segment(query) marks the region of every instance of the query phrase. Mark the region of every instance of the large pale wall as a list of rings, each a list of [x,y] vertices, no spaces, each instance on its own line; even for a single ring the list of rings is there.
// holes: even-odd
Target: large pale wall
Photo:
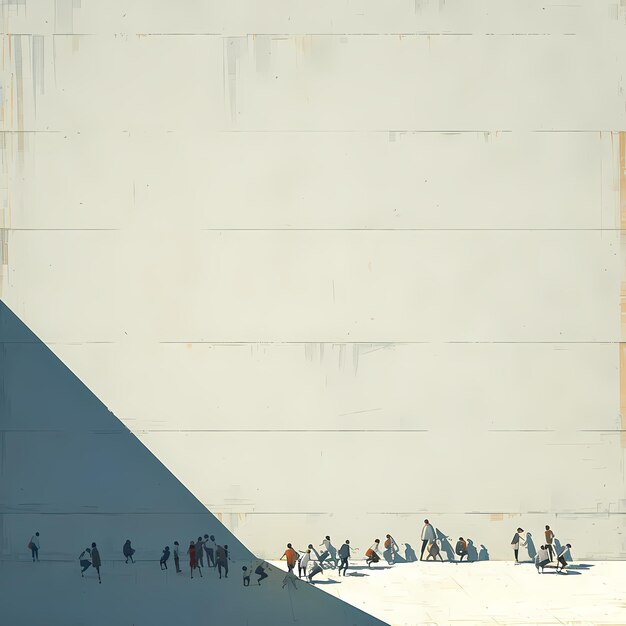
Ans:
[[[524,0],[289,1],[3,1],[3,33],[3,37],[2,142],[2,298],[210,509],[260,556],[278,555],[286,541],[317,543],[327,533],[361,547],[387,532],[415,546],[424,513],[452,537],[462,534],[487,547],[492,558],[509,558],[509,539],[518,524],[538,534],[550,522],[579,557],[626,557],[625,437],[620,416],[620,130],[626,128],[622,73],[626,63],[626,12],[617,3],[589,0],[570,5]]]

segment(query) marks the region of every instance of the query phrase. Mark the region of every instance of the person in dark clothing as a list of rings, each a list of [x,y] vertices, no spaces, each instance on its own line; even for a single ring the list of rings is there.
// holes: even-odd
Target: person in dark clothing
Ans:
[[[519,563],[519,548],[521,542],[524,547],[526,544],[521,535],[525,531],[521,528],[518,528],[511,541],[511,545],[514,551],[515,563]]]
[[[345,543],[341,546],[338,552],[338,555],[340,559],[339,572],[340,577],[342,570],[345,578],[349,563],[348,561],[351,554],[352,549],[350,543],[348,539],[346,539]]]
[[[546,549],[548,550],[550,562],[554,561],[554,556],[553,543],[555,536],[549,525],[545,525],[545,531]]]
[[[176,573],[181,573],[182,571],[180,568],[179,541],[175,541],[174,544],[174,561],[175,565]]]
[[[130,558],[131,563],[134,563],[133,556],[135,552],[131,545],[131,541],[130,540],[126,540],[123,547],[123,554],[126,558],[126,563],[128,563],[128,559]]]
[[[247,588],[250,584],[250,572],[249,572],[247,567],[243,565],[242,569],[243,573],[243,586]]]
[[[167,562],[170,556],[170,550],[169,546],[166,546],[163,551],[163,553],[160,559],[160,564],[161,570],[167,570]]]
[[[201,578],[202,576],[202,572],[197,560],[196,551],[196,543],[192,540],[190,543],[188,550],[189,560],[190,565],[191,579],[193,579],[193,573],[194,569],[198,569]]]
[[[99,581],[101,585],[101,577],[100,572],[101,562],[101,558],[95,542],[92,542],[91,547],[91,555],[92,565],[97,572]]]
[[[568,543],[563,547],[558,555],[556,570],[557,573],[563,573],[565,568],[567,566],[567,562],[565,558],[565,555],[572,546]]]
[[[39,561],[38,554],[40,547],[40,540],[39,542],[40,533],[36,532],[31,538],[30,542],[29,542],[28,546],[31,551],[32,558],[33,562]]]
[[[228,576],[228,562],[229,558],[228,553],[228,546],[226,545],[222,546],[218,545],[216,549],[216,563],[218,570],[219,578],[222,579],[222,570],[224,570],[226,579]]]
[[[460,562],[462,562],[464,557],[467,557],[468,553],[467,547],[467,543],[463,537],[459,537],[456,546],[455,551],[458,556],[460,556]]]
[[[262,563],[257,566],[255,570],[255,574],[259,576],[258,580],[257,581],[258,585],[260,585],[262,580],[263,580],[268,577],[268,573],[267,575],[265,568],[263,567],[263,563]]]
[[[204,541],[202,537],[198,537],[198,539],[195,545],[196,549],[196,558],[200,567],[204,567]]]
[[[81,577],[84,577],[84,572],[92,565],[91,558],[91,548],[87,548],[82,551],[79,557],[79,563],[81,567]]]

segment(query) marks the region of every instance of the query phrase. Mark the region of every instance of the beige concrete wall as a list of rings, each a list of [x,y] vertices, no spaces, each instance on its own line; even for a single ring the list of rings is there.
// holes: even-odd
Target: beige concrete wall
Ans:
[[[622,89],[626,26],[622,5],[592,0],[572,5],[504,1],[288,2],[114,2],[2,1],[2,298],[198,497],[262,557],[276,555],[287,540],[318,543],[327,532],[362,547],[389,531],[415,546],[425,513],[450,536],[469,535],[488,547],[492,558],[507,558],[512,530],[520,524],[538,536],[546,522],[583,557],[624,558],[624,452],[626,444],[620,413],[620,352],[621,234],[626,114]]]

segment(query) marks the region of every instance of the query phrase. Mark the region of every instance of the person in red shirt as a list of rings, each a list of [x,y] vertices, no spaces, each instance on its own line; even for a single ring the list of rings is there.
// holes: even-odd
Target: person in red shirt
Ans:
[[[200,574],[200,577],[202,577],[201,567],[198,564],[196,552],[196,545],[193,540],[190,543],[188,551],[190,565],[191,577],[193,580],[193,571],[197,568]]]
[[[280,560],[286,558],[288,569],[288,573],[293,573],[299,554],[294,550],[291,543],[288,543],[285,551]]]

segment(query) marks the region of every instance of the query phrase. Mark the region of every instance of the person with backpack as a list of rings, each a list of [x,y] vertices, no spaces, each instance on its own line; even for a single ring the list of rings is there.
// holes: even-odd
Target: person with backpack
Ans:
[[[101,584],[101,577],[100,572],[101,562],[101,558],[95,542],[92,542],[91,547],[91,555],[92,565],[97,572],[98,576],[99,583]]]
[[[135,552],[131,545],[131,540],[127,539],[123,546],[123,554],[126,558],[125,563],[128,563],[128,560],[130,557],[131,563],[134,563],[133,556]]]
[[[79,563],[81,568],[81,577],[84,577],[84,572],[92,565],[91,558],[91,550],[88,546],[85,550],[83,550],[79,556]]]
[[[170,556],[170,550],[169,546],[166,546],[163,551],[163,553],[160,559],[160,566],[161,570],[167,570],[167,562]]]
[[[370,567],[372,563],[376,563],[380,561],[379,550],[380,539],[375,539],[374,543],[368,549],[365,554],[367,566]]]
[[[460,558],[459,562],[462,562],[464,557],[468,557],[468,547],[466,542],[463,537],[459,537],[459,539],[456,544],[455,551]]]
[[[40,543],[39,539],[40,535],[37,531],[31,538],[29,542],[28,547],[31,551],[32,558],[33,562],[39,561],[38,554],[40,547]]]

